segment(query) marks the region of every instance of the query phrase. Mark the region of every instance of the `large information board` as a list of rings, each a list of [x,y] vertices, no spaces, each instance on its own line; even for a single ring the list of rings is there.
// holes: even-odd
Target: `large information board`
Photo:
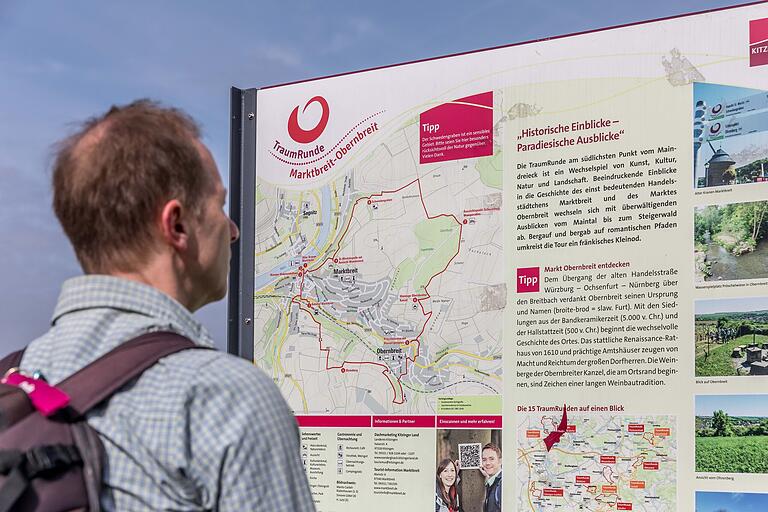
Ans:
[[[243,232],[232,274],[230,350],[252,360],[273,378],[297,416],[302,433],[302,455],[319,511],[418,511],[460,504],[465,512],[491,511],[500,499],[505,511],[665,511],[768,510],[768,4],[761,3],[256,90],[232,90],[232,205]]]

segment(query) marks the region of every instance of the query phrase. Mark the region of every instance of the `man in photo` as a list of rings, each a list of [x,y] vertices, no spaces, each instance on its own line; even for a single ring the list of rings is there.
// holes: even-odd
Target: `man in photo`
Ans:
[[[501,512],[501,503],[502,463],[502,458],[501,449],[496,445],[492,443],[488,443],[483,446],[481,463],[482,463],[480,470],[485,478],[485,494],[483,506],[483,512]]]
[[[149,332],[173,331],[206,348],[214,342],[192,312],[226,296],[231,243],[239,239],[239,230],[225,213],[226,193],[211,153],[202,142],[198,125],[184,112],[143,99],[111,110],[84,123],[76,133],[59,144],[53,167],[53,207],[85,274],[65,281],[48,332],[28,345],[20,366],[29,374],[38,372],[55,385],[119,345]],[[163,358],[140,377],[87,414],[86,421],[99,434],[106,456],[100,500],[103,510],[173,510],[314,512],[313,500],[299,454],[299,432],[294,416],[271,378],[243,359],[214,350],[185,350]]]

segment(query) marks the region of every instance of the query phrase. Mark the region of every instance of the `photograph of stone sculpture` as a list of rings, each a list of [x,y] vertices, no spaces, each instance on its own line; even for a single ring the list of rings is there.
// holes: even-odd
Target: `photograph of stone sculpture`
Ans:
[[[695,373],[696,377],[713,376],[759,376],[768,375],[768,297],[749,297],[747,298],[700,300],[695,302]]]

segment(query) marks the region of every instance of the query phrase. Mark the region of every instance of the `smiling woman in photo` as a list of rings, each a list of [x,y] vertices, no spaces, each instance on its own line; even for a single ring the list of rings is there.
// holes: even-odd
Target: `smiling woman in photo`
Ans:
[[[435,512],[463,512],[460,501],[460,493],[458,485],[459,481],[458,467],[456,462],[449,459],[443,459],[437,466],[436,477]]]

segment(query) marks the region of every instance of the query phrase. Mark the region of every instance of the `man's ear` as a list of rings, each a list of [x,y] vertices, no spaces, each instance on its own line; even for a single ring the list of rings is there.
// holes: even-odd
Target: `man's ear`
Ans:
[[[186,250],[189,245],[189,236],[188,213],[178,199],[172,199],[165,204],[160,213],[160,231],[163,241],[177,250]]]

